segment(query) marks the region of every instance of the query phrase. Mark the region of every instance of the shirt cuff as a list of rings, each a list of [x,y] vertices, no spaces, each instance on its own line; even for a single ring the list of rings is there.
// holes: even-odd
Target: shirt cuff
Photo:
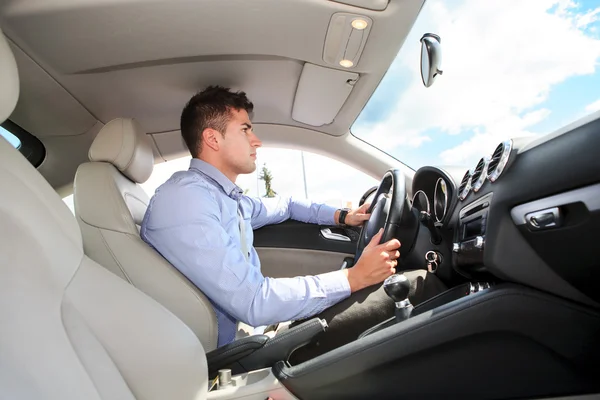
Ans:
[[[327,294],[327,298],[330,306],[350,296],[351,290],[346,274],[340,270],[330,272],[318,275]]]
[[[335,212],[339,209],[325,204],[322,204],[319,208],[317,216],[318,218],[318,223],[321,225],[337,225],[337,221],[333,218],[335,217]]]

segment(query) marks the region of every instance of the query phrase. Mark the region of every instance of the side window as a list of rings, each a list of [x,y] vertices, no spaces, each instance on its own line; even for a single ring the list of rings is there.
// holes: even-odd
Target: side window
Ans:
[[[178,171],[187,170],[189,167],[191,156],[187,156],[174,160],[156,164],[154,166],[152,174],[148,180],[140,185],[148,195],[150,197],[152,197],[156,189],[170,178],[172,174]]]
[[[313,201],[328,204],[335,207],[357,207],[360,198],[366,190],[373,186],[378,185],[379,181],[356,169],[331,158],[312,153],[297,150],[274,148],[261,148],[258,153],[257,170],[253,174],[240,176],[237,183],[248,195],[264,197],[268,195],[268,190],[280,196],[292,196],[298,198],[307,198]]]
[[[25,130],[8,119],[0,127],[0,136],[3,137],[24,156],[25,156],[32,165],[37,168],[41,164],[45,157],[45,148],[41,141]]]
[[[4,137],[15,149],[19,149],[21,147],[21,143],[20,139],[10,132],[4,128],[0,126],[0,136]]]
[[[67,206],[73,214],[75,214],[74,207],[74,201],[73,194],[71,194],[64,197],[62,199],[63,201]]]
[[[250,196],[264,197],[268,195],[291,196],[298,198],[307,198],[313,201],[325,203],[335,207],[357,207],[360,198],[369,187],[378,185],[379,181],[354,168],[330,158],[312,153],[297,150],[274,148],[261,148],[258,153],[257,168],[255,172],[245,175],[240,175],[236,183]],[[190,156],[154,165],[154,170],[148,181],[141,185],[151,198],[157,188],[167,180],[175,172],[189,169]]]

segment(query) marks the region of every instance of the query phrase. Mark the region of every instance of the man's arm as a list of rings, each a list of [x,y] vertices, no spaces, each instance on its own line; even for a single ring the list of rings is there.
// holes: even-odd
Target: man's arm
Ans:
[[[333,219],[337,209],[328,205],[315,203],[305,199],[296,199],[289,197],[264,198],[262,199],[243,196],[241,201],[251,206],[252,212],[252,226],[254,230],[266,225],[280,223],[290,218],[296,220],[303,222],[324,225],[334,225],[338,222]]]
[[[169,216],[162,220],[169,224],[154,224],[151,217],[145,226],[144,238],[196,285],[201,291],[233,317],[253,326],[266,325],[287,320],[294,320],[312,316],[345,298],[350,294],[351,288],[345,271],[336,271],[315,276],[273,279],[263,277],[259,267],[246,262],[237,241],[229,235],[221,225],[218,204],[208,195],[202,195],[200,190],[194,197],[185,199],[186,203],[201,204],[201,207],[168,207]],[[159,210],[157,203],[152,212]],[[166,209],[164,203],[161,209]]]
[[[340,210],[325,204],[318,204],[305,199],[283,198],[278,197],[261,199],[243,196],[241,201],[250,205],[252,210],[252,226],[254,230],[269,224],[277,224],[291,218],[303,222],[324,225],[338,225]],[[365,221],[369,219],[370,214],[366,214],[370,204],[367,203],[360,207],[349,211],[345,219],[345,224],[353,226],[360,226]]]

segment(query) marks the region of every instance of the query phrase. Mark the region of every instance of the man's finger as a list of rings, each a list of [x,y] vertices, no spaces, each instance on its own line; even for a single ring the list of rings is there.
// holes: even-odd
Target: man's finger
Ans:
[[[370,214],[366,214],[362,213],[360,214],[356,214],[355,217],[360,221],[364,221],[369,220],[370,216]]]
[[[395,239],[392,239],[387,242],[383,243],[382,245],[386,251],[392,251],[397,249],[401,247],[401,244],[399,240]]]
[[[383,228],[381,228],[372,238],[368,244],[367,247],[373,247],[379,244],[383,233]]]
[[[364,205],[359,208],[360,212],[366,213],[370,207],[372,205],[369,203],[365,203]]]

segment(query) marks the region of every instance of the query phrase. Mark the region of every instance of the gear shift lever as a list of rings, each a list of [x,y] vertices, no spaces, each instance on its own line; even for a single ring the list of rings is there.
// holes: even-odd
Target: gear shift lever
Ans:
[[[413,307],[408,298],[410,287],[410,283],[404,274],[393,274],[384,281],[383,286],[386,293],[395,303],[395,311],[397,322],[400,322],[409,318],[413,309]]]

